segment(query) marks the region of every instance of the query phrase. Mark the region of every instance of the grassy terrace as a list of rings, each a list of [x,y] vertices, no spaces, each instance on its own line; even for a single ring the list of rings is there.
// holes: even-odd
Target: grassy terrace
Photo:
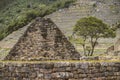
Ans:
[[[0,61],[0,63],[32,63],[30,64],[39,63],[68,63],[66,62],[73,63],[98,63],[107,62],[105,63],[118,62],[119,64],[120,60],[92,60],[88,61],[84,60],[50,60],[52,61],[49,60],[47,61]]]

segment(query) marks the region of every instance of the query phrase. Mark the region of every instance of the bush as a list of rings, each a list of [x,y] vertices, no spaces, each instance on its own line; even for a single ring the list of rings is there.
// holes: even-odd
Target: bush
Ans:
[[[42,9],[40,16],[41,17],[43,17],[47,15],[51,14],[51,13],[56,11],[56,8],[54,8],[51,6],[49,7],[44,7],[46,8]]]
[[[16,27],[17,23],[15,20],[12,20],[12,21],[7,28],[7,32],[10,33],[13,31],[14,31],[14,27]]]
[[[30,10],[25,13],[25,14],[28,21],[29,21],[37,17],[38,15],[39,17],[39,12],[36,10]]]
[[[9,25],[7,29],[7,32],[10,33],[16,30],[17,30],[22,27],[27,23],[27,17],[23,15],[24,16],[19,16],[16,20],[12,20],[12,21]]]
[[[0,32],[0,40],[1,40],[8,35],[7,34],[4,30]]]

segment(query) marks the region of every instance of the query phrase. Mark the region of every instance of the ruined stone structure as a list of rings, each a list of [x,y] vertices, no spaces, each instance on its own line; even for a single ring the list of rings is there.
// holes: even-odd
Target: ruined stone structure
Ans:
[[[119,38],[115,44],[115,51],[120,51],[120,40]]]
[[[101,19],[107,23],[111,25],[116,23],[120,18],[120,12],[119,14],[120,6],[120,1],[118,0],[77,0],[77,2],[72,5],[68,8],[61,9],[58,11],[54,12],[54,13],[47,16],[45,16],[51,18],[61,31],[67,36],[71,35],[72,33],[72,28],[75,24],[77,20],[83,17],[90,16],[95,16]],[[20,30],[14,32],[6,37],[4,40],[0,41],[0,55],[3,55],[1,56],[0,56],[0,60],[3,60],[5,56],[6,56],[17,41],[18,41],[19,37],[23,35],[23,34],[26,30],[27,26],[23,27],[25,28],[18,29]],[[105,45],[107,44],[105,43],[112,44],[114,43],[114,39],[110,39],[112,38],[108,39],[100,39],[99,43],[103,43],[102,48],[103,46],[105,50],[106,49],[109,47]],[[111,46],[110,44],[109,46]],[[102,51],[101,53],[103,53]],[[101,45],[100,46],[101,48]]]
[[[49,63],[49,62],[40,63],[40,62],[29,63],[11,62],[5,62],[1,63],[0,61],[0,80],[120,80],[120,63],[118,62],[97,62],[93,63],[89,62],[53,62]]]
[[[39,61],[42,60],[77,60],[80,58],[80,54],[76,51],[74,47],[67,39],[55,24],[49,19],[40,18],[36,18],[27,28],[25,32],[10,52],[8,56],[4,59],[7,60],[17,60],[8,62],[4,61],[0,62],[0,80],[120,80],[120,63],[118,62],[98,62],[92,63],[94,62],[90,62],[72,61],[74,62],[66,61],[65,62],[63,61],[58,62],[52,61]],[[23,61],[20,60],[25,60]]]
[[[120,62],[92,62],[84,61],[86,62],[77,61],[80,59],[81,55],[76,51],[74,47],[67,39],[63,33],[65,29],[66,32],[67,30],[67,34],[69,34],[72,26],[73,26],[78,19],[83,17],[90,16],[96,16],[100,18],[108,23],[111,23],[111,25],[115,23],[120,19],[118,15],[119,15],[119,13],[114,15],[111,14],[115,12],[114,11],[111,13],[107,4],[108,2],[111,6],[113,9],[113,4],[117,6],[116,9],[120,5],[116,2],[119,0],[78,0],[77,2],[70,7],[66,9],[62,9],[48,16],[52,18],[58,26],[58,28],[50,19],[38,18],[36,19],[31,23],[23,30],[24,34],[20,34],[22,35],[16,44],[16,45],[13,44],[10,48],[14,45],[14,46],[10,51],[10,53],[6,56],[4,60],[11,60],[7,62],[5,61],[0,61],[0,80],[120,80]],[[120,41],[118,40],[116,44],[116,45],[111,47],[112,50],[115,50],[114,47],[118,47],[116,49],[117,52],[119,49],[119,45],[118,45]],[[78,60],[76,61],[65,61],[63,60]],[[46,60],[52,60],[54,60],[49,62],[49,61]],[[53,61],[57,60],[60,62]],[[60,31],[63,30],[63,32]],[[43,60],[45,60],[47,61],[43,61]]]
[[[120,56],[120,39],[116,41],[118,42],[115,43],[114,49],[115,47],[114,54],[116,56]]]
[[[118,28],[116,32],[116,39],[113,46],[109,47],[106,52],[108,52],[106,53],[112,55],[116,56],[120,56],[120,28]]]
[[[7,60],[69,60],[73,59],[71,60],[77,59],[77,61],[80,57],[80,54],[76,51],[74,47],[67,39],[64,35],[54,23],[49,19],[37,18],[32,24],[28,26],[28,28],[23,35],[16,44],[10,52],[8,56],[4,59]]]

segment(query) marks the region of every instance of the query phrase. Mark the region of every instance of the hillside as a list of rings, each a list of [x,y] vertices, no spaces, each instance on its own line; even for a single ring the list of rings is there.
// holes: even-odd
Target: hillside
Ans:
[[[37,17],[44,17],[46,15],[50,14],[55,11],[61,8],[64,8],[70,6],[68,5],[72,3],[76,0],[59,0],[61,1],[57,0],[15,0],[9,1],[7,2],[6,0],[2,2],[1,0],[1,4],[4,4],[0,6],[1,7],[0,14],[0,40],[1,40],[9,34],[13,32],[14,31],[15,31],[29,23],[31,20]],[[7,5],[4,5],[5,4]]]
[[[72,34],[73,27],[80,18],[91,16],[94,16],[102,20],[110,26],[114,26],[119,23],[120,19],[120,0],[77,0],[75,3],[68,8],[61,9],[58,11],[54,12],[54,13],[47,16],[45,17],[51,18],[57,25],[62,31],[66,36],[71,36]],[[98,41],[99,44],[96,48],[95,54],[96,53],[104,53],[109,46],[110,48],[110,46],[114,45],[114,44],[116,40],[115,38],[102,38]],[[77,49],[77,50],[81,52],[82,50],[81,45],[79,44],[77,44],[73,42],[73,43]]]
[[[61,9],[58,11],[52,14],[51,14],[48,16],[47,17],[51,18],[58,26],[67,36],[71,35],[73,25],[74,26],[76,22],[76,21],[80,19],[81,18],[89,16],[94,16],[102,20],[106,23],[111,26],[114,25],[116,25],[120,20],[120,0],[77,0],[73,5],[68,8]]]
[[[12,3],[14,0],[0,0],[0,10],[1,10],[7,6],[7,5]]]

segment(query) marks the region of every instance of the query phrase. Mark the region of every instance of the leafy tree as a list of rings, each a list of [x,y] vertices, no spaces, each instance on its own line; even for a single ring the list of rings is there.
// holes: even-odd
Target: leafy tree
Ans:
[[[78,36],[82,37],[82,41],[81,45],[83,46],[84,54],[86,56],[92,56],[94,52],[95,46],[96,46],[98,42],[97,42],[99,38],[104,37],[102,38],[115,37],[115,31],[101,20],[94,17],[86,17],[84,18],[83,18],[78,21],[77,22],[75,26],[74,25],[73,33]],[[89,41],[90,42],[90,46],[86,46],[86,41]]]

